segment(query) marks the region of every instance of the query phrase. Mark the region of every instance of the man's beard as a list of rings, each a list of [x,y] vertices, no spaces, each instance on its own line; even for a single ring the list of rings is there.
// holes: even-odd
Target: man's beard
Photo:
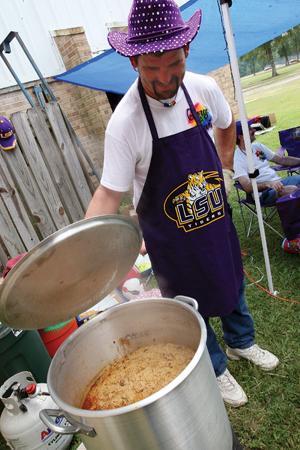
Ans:
[[[177,93],[180,85],[178,77],[173,76],[168,85],[165,85],[157,81],[153,81],[152,84],[152,88],[155,95],[158,100],[164,100],[169,99],[175,96]],[[167,89],[162,92],[159,89],[159,87],[166,88],[170,85],[175,85],[175,88],[171,89]]]

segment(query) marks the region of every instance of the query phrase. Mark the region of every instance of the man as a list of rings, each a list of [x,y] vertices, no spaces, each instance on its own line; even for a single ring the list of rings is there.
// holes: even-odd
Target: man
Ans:
[[[248,121],[249,131],[255,169],[259,169],[259,174],[256,179],[259,193],[260,193],[260,202],[262,206],[275,206],[278,198],[294,193],[300,188],[300,175],[294,175],[281,178],[275,170],[269,164],[269,160],[282,166],[291,167],[295,167],[300,166],[300,158],[289,156],[279,156],[267,147],[259,142],[255,142],[255,129],[251,127],[251,121]],[[239,120],[236,124],[236,142],[237,146],[234,156],[234,179],[238,180],[245,192],[252,193],[252,184],[248,174],[248,168],[246,152],[241,122]],[[283,249],[290,253],[300,253],[300,228],[298,231],[299,236],[295,235],[290,239],[283,240]],[[298,223],[300,220],[300,210],[298,213]],[[295,221],[295,217],[293,217],[293,222]]]
[[[163,295],[169,297],[182,294],[196,298],[200,311],[206,322],[208,334],[207,345],[223,399],[235,407],[247,402],[246,394],[227,369],[227,357],[217,342],[215,334],[209,323],[209,317],[221,316],[224,332],[224,338],[229,347],[226,351],[231,359],[245,357],[267,370],[273,369],[279,362],[275,356],[254,344],[254,326],[244,298],[243,273],[239,243],[228,211],[222,167],[228,184],[232,175],[232,164],[235,139],[235,127],[230,107],[213,79],[201,75],[185,72],[185,62],[189,52],[189,44],[196,35],[200,26],[201,11],[197,11],[188,22],[184,22],[177,6],[173,0],[134,0],[129,16],[128,33],[110,32],[108,38],[111,46],[124,56],[128,56],[133,67],[139,74],[139,79],[134,83],[116,108],[106,129],[104,166],[101,184],[95,193],[87,211],[86,217],[117,212],[123,193],[129,190],[133,181],[134,193],[134,204],[155,275]],[[213,142],[213,124],[217,149]]]

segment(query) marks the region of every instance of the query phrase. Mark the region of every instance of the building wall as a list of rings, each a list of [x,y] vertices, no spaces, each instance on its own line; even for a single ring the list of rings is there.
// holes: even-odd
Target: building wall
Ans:
[[[97,167],[101,169],[103,160],[103,141],[105,129],[111,114],[111,108],[105,93],[78,86],[70,85],[67,95],[65,92],[64,83],[57,83],[57,90],[58,92],[57,97],[62,107],[68,116],[83,145],[86,147]],[[78,28],[55,30],[53,34],[56,44],[67,70],[79,64],[83,63],[91,58],[91,50],[87,40],[85,32],[82,26]]]
[[[238,110],[238,106],[237,102],[235,98],[235,91],[229,63],[227,65],[209,73],[208,75],[212,76],[216,81],[220,87],[230,105],[233,112],[234,117],[237,118],[239,114]]]
[[[103,148],[104,132],[111,113],[111,108],[104,92],[96,91],[89,89],[50,79],[47,79],[49,85],[83,145],[93,161],[96,167],[101,170],[103,159]],[[58,50],[67,69],[71,68],[91,58],[91,51],[83,29],[80,27],[64,30],[58,30],[53,33]],[[5,88],[0,90],[0,114],[10,117],[14,112],[23,111],[31,107],[25,96],[18,86],[13,87]],[[38,104],[37,100],[33,92],[33,86],[38,83],[33,82],[24,84],[35,103]]]
[[[104,92],[97,91],[54,80],[49,77],[48,82],[63,110],[67,116],[80,140],[93,161],[97,169],[101,170],[103,162],[103,150],[104,134],[106,126],[111,115],[111,107]],[[67,70],[75,66],[84,62],[92,57],[91,50],[84,29],[81,27],[74,28],[55,30],[52,33],[58,51]],[[8,116],[15,112],[25,110],[30,106],[24,95],[18,86],[0,89],[0,114]],[[223,91],[232,108],[234,114],[237,118],[238,112],[237,104],[234,97],[234,89],[231,76],[230,66],[228,65],[208,74],[214,77]],[[32,88],[37,83],[32,82],[24,84],[37,104]]]
[[[104,132],[111,113],[111,109],[105,93],[53,80],[51,76],[64,71],[86,61],[102,50],[108,47],[107,34],[108,29],[122,27],[125,23],[132,0],[53,0],[49,1],[31,0],[10,0],[6,5],[5,14],[6,18],[0,29],[0,42],[4,39],[11,30],[17,31],[32,55],[42,74],[45,77],[81,141],[98,168],[102,168],[103,154],[103,140]],[[9,116],[15,112],[25,110],[30,106],[28,102],[4,64],[0,61],[3,70],[0,70],[0,114]],[[5,56],[35,100],[32,90],[33,86],[38,83],[37,76],[15,38],[11,44],[12,53]],[[233,95],[229,68],[223,68],[212,73],[225,93],[235,113],[237,110]],[[182,5],[186,0],[177,0],[178,5]]]
[[[52,30],[79,27],[84,27],[93,57],[109,47],[107,36],[107,30],[113,25],[126,23],[132,0],[10,0],[6,1],[2,0],[0,18],[0,43],[4,40],[10,31],[18,32],[40,69],[44,77],[56,75],[65,71],[63,62],[56,47],[52,34]],[[6,56],[21,80],[26,83],[32,81],[37,78],[35,73],[15,39],[11,43],[12,52]],[[14,85],[14,81],[8,70],[1,70],[1,60],[0,62],[0,89]],[[179,6],[187,0],[176,0]]]
[[[108,24],[113,22],[125,23],[132,0],[10,0],[5,2],[5,7],[1,8],[0,42],[4,40],[10,31],[16,31],[24,42],[40,69],[44,77],[54,76],[65,71],[65,67],[57,49],[52,35],[51,30],[72,28],[80,26],[84,27],[93,56],[109,47],[107,37]],[[14,39],[11,44],[12,54],[6,54],[7,59],[23,82],[29,82],[36,79],[36,75],[18,43]],[[1,70],[2,65],[0,60],[0,88],[8,87],[14,85],[14,81],[7,69]]]

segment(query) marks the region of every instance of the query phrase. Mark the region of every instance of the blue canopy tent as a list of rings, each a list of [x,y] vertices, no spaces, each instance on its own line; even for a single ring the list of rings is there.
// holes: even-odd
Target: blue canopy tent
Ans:
[[[205,74],[230,62],[231,66],[245,142],[249,174],[251,179],[258,219],[269,289],[271,293],[275,294],[272,277],[266,239],[259,198],[246,113],[241,86],[237,58],[260,45],[273,39],[289,29],[300,24],[300,0],[191,0],[181,7],[182,14],[185,19],[189,18],[197,8],[201,8],[203,12],[202,24],[198,35],[192,44],[187,62],[187,68],[192,71]],[[132,69],[127,59],[110,50],[99,56],[56,77],[57,79],[74,84],[113,93],[124,94],[136,77],[136,73]]]
[[[300,23],[300,0],[243,0],[234,0],[230,10],[236,45],[237,55],[241,56],[260,45],[278,36],[285,31]],[[198,35],[192,44],[187,62],[187,68],[193,72],[206,73],[229,63],[219,4],[219,0],[190,0],[181,7],[182,15],[185,19],[189,18],[195,10],[201,8],[203,13],[202,24]],[[120,94],[125,93],[136,77],[127,58],[121,56],[111,49],[84,63],[55,77],[56,79],[78,85],[98,90]]]

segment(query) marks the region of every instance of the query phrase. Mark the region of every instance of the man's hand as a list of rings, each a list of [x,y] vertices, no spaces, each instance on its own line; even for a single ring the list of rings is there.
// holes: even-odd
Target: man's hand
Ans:
[[[268,182],[264,183],[267,188],[271,188],[275,190],[277,193],[279,198],[280,197],[293,193],[299,188],[295,185],[286,185],[288,186],[283,185],[280,181],[275,181],[271,182]]]
[[[143,255],[147,254],[147,251],[144,239],[143,238],[142,243],[140,250],[140,254]]]
[[[267,187],[265,188],[269,188],[274,189],[279,195],[282,192],[284,187],[282,183],[278,180],[279,181],[274,181],[266,182],[263,184]]]

